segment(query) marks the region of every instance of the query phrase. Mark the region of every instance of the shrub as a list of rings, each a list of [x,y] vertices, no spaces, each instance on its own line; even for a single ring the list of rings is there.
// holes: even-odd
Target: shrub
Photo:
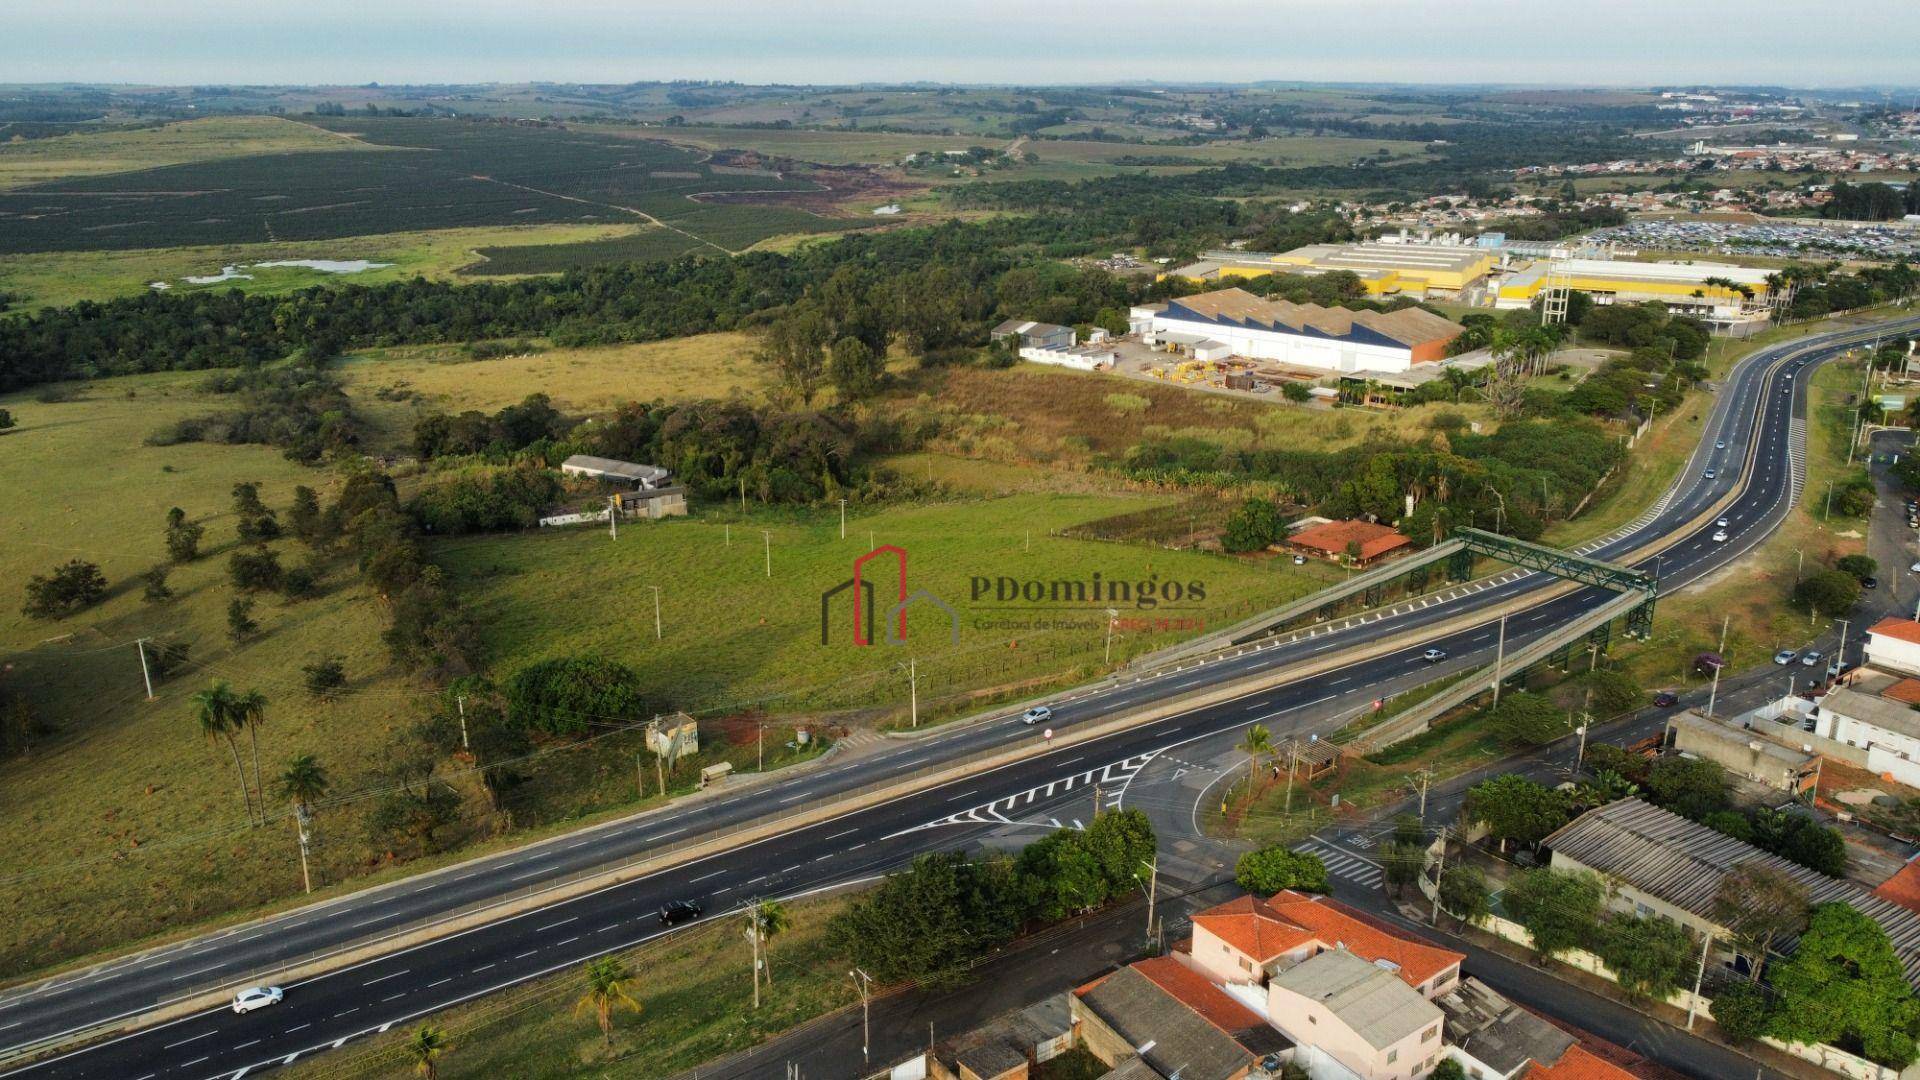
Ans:
[[[1772,1008],[1768,994],[1758,986],[1746,981],[1739,981],[1720,987],[1712,996],[1710,1016],[1723,1033],[1737,1041],[1755,1040],[1766,1033],[1770,1025]]]
[[[341,657],[328,655],[302,666],[304,687],[310,696],[322,700],[333,699],[346,685],[347,679]]]
[[[1288,889],[1324,893],[1329,891],[1327,871],[1323,861],[1311,853],[1292,851],[1280,844],[1244,853],[1236,862],[1235,879],[1239,886],[1250,893],[1269,895]]]
[[[655,711],[638,672],[623,663],[599,657],[565,657],[536,662],[515,672],[503,687],[510,721],[518,727],[560,735],[578,735],[600,725],[635,720]]]
[[[1504,741],[1515,746],[1538,746],[1554,740],[1569,730],[1566,715],[1545,696],[1524,692],[1513,692],[1502,697],[1501,703],[1487,714],[1491,728]]]
[[[229,570],[232,583],[237,589],[247,592],[278,591],[285,582],[286,573],[274,552],[263,548],[253,552],[236,552],[229,558]]]
[[[26,585],[26,602],[21,611],[29,617],[36,619],[59,619],[78,612],[99,602],[105,596],[107,584],[97,565],[80,559],[74,559],[56,568],[50,574],[33,576]]]
[[[1842,557],[1836,561],[1835,568],[1861,581],[1874,576],[1877,572],[1877,561],[1871,557],[1863,554],[1853,554]]]

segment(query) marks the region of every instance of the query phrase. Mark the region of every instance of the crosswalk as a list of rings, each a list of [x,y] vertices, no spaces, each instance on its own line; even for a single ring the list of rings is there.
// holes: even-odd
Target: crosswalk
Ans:
[[[1313,854],[1321,859],[1326,866],[1330,876],[1337,877],[1368,888],[1379,888],[1383,880],[1379,867],[1370,861],[1315,840],[1309,840],[1293,848],[1298,852]]]
[[[891,835],[896,836],[947,826],[1020,825],[1048,828],[1082,828],[1093,812],[1096,786],[1100,810],[1120,809],[1129,783],[1158,753],[1157,749],[1103,766],[1092,768],[947,815]],[[1078,793],[1071,803],[1065,801],[1070,793]],[[976,793],[970,791],[954,797],[958,799]]]

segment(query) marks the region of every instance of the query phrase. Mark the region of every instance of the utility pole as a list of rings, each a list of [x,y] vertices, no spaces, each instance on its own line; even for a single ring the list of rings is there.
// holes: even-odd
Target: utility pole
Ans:
[[[1152,942],[1154,935],[1154,917],[1157,886],[1157,857],[1152,863],[1144,862],[1141,865],[1149,869],[1150,873],[1147,885],[1147,917],[1146,932],[1148,940]]]
[[[1421,768],[1416,780],[1410,781],[1414,786],[1418,794],[1418,818],[1424,824],[1426,801],[1432,777],[1432,771],[1430,766]]]
[[[1839,645],[1834,657],[1834,663],[1843,669],[1845,665],[1845,651],[1850,624],[1850,620],[1841,620],[1841,630]]]
[[[1795,584],[1798,585],[1803,575],[1804,557],[1804,549],[1796,549],[1796,579]]]
[[[304,891],[309,895],[312,891],[309,863],[309,851],[310,837],[308,829],[310,814],[304,803],[295,801],[295,822],[302,869]]]
[[[1708,931],[1703,941],[1702,950],[1692,995],[1689,1001],[1686,1029],[1692,1032],[1699,1005],[1701,988],[1704,978],[1704,972],[1713,937],[1712,931]]]
[[[1723,625],[1717,652],[1724,657],[1726,646],[1726,640],[1729,632],[1730,624],[1730,615],[1723,616]]]
[[[463,750],[470,750],[470,744],[468,728],[464,711],[464,694],[455,696],[461,732]]]
[[[154,698],[149,667],[144,648],[146,638],[141,638],[136,641],[146,692],[146,697],[150,702]]]
[[[748,926],[746,932],[752,947],[753,983],[753,1008],[757,1011],[760,1001],[760,979],[761,963],[759,955],[760,943],[760,916],[757,904],[750,899],[746,904],[746,910]]]
[[[636,752],[635,764],[636,768],[636,787],[638,797],[643,799],[645,795],[644,772],[644,755]]]
[[[1709,702],[1705,713],[1710,720],[1713,716],[1715,703],[1717,699],[1717,687],[1721,669],[1724,665],[1714,665]]]
[[[617,522],[619,514],[618,503],[618,496],[609,496],[608,505],[608,510],[611,539],[617,540]]]
[[[1110,665],[1111,659],[1111,647],[1114,625],[1117,618],[1117,610],[1109,608],[1107,612],[1108,618],[1106,629],[1105,657],[1104,662]]]
[[[1297,768],[1298,752],[1299,747],[1297,735],[1289,740],[1289,766],[1284,808],[1284,813],[1290,816],[1291,808],[1291,797]]]
[[[1444,865],[1449,831],[1447,826],[1443,825],[1440,832],[1440,847],[1438,861],[1436,867],[1434,898],[1429,926],[1437,925],[1437,919],[1440,909],[1440,882],[1444,874]]]
[[[724,545],[730,547],[730,523],[723,523],[723,533]]]
[[[1500,620],[1497,644],[1496,661],[1494,668],[1494,678],[1492,690],[1492,706],[1497,707],[1499,703],[1501,684],[1503,680],[1504,644],[1507,618],[1504,614]]]
[[[763,530],[763,540],[765,548],[765,553],[766,567],[765,574],[767,578],[771,579],[770,530]]]
[[[1834,483],[1830,480],[1827,485],[1827,494],[1825,500],[1822,521],[1830,521],[1831,513],[1831,505],[1834,488]]]
[[[1096,820],[1100,812],[1103,792],[1101,784],[1096,781],[1093,788],[1093,803],[1092,820]]]
[[[1584,758],[1584,748],[1592,718],[1590,713],[1582,712],[1582,722],[1576,729],[1579,738],[1574,773],[1577,776],[1583,766]]]
[[[910,657],[908,665],[910,684],[910,724],[913,728],[917,728],[917,658]]]
[[[869,1011],[871,978],[863,970],[856,968],[849,973],[860,993],[862,1009],[863,1051],[863,1062],[870,1063]]]
[[[662,627],[660,597],[660,587],[656,585],[648,586],[652,590],[654,603],[656,628],[656,641],[662,640]]]
[[[844,540],[846,537],[846,499],[843,497],[838,500],[840,511],[840,538]]]

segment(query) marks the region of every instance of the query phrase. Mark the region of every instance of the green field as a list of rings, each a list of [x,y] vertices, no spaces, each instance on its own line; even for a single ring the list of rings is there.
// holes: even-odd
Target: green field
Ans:
[[[260,154],[287,154],[312,151],[338,151],[348,144],[360,149],[373,149],[309,124],[272,116],[227,116],[185,121],[148,129],[79,133],[44,139],[0,142],[0,190],[73,178],[128,172]]]
[[[655,140],[707,150],[738,149],[826,165],[888,164],[922,151],[964,150],[974,146],[1003,147],[1007,140],[958,136],[814,129],[757,129],[687,126],[637,128],[611,125],[587,126],[583,129],[626,138]]]

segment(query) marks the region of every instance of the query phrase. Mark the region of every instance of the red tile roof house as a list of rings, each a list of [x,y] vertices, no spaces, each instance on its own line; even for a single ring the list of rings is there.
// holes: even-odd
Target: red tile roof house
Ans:
[[[1311,526],[1290,535],[1284,542],[1289,546],[1307,553],[1336,561],[1344,561],[1351,557],[1354,565],[1365,566],[1384,556],[1411,545],[1411,539],[1386,526],[1364,521],[1351,520],[1327,522]]]
[[[1342,948],[1393,973],[1428,1000],[1445,993],[1458,982],[1464,955],[1400,937],[1378,927],[1350,908],[1332,899],[1285,890],[1266,900],[1246,895],[1194,915],[1191,950],[1181,957],[1215,983],[1265,987],[1274,974],[1296,965],[1323,951]]]

